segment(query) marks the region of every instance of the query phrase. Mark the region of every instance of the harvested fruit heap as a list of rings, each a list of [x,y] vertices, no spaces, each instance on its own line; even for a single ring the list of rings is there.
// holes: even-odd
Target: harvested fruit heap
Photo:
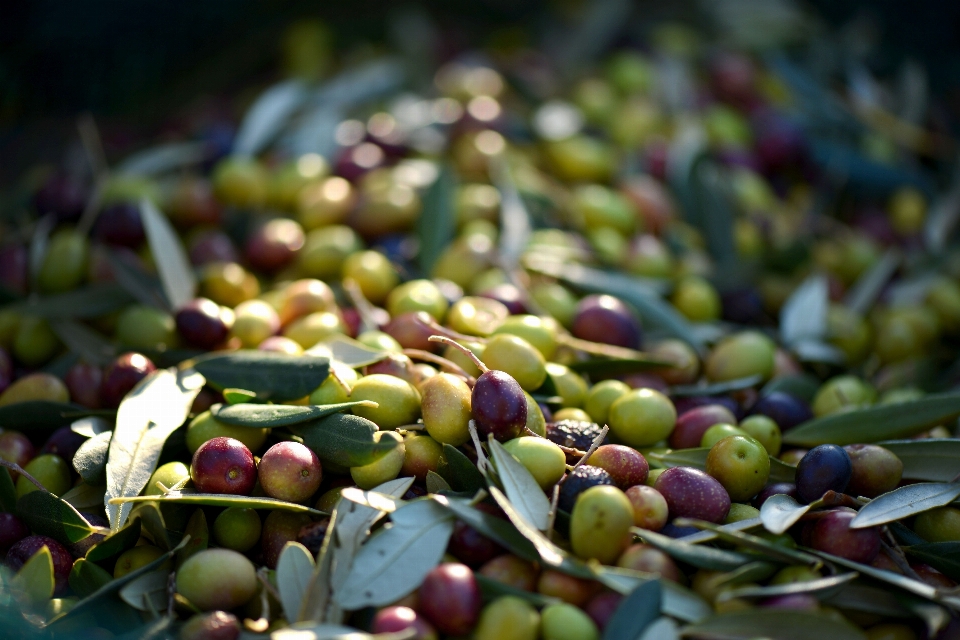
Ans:
[[[824,95],[792,62],[709,48],[681,27],[655,31],[650,51],[617,50],[590,70],[562,76],[545,57],[528,50],[493,50],[483,63],[448,62],[419,94],[392,58],[359,64],[323,81],[288,80],[267,90],[249,109],[226,155],[211,136],[155,147],[86,178],[61,169],[44,179],[2,238],[0,277],[9,303],[0,308],[0,580],[0,621],[4,637],[217,637],[332,638],[356,630],[393,637],[505,639],[768,638],[928,638],[960,629],[960,510],[950,505],[960,496],[956,340],[960,326],[960,263],[948,240],[957,217],[955,194],[929,214],[947,137],[838,98],[824,114],[813,108]],[[295,34],[309,44],[323,32],[303,24]],[[96,135],[87,122],[83,137],[94,152]]]

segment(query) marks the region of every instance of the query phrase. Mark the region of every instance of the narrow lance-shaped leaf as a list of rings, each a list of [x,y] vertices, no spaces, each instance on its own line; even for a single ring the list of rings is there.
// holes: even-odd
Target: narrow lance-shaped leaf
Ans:
[[[73,467],[85,482],[92,484],[103,484],[106,477],[106,465],[112,431],[107,431],[98,434],[84,442],[77,451],[73,459]]]
[[[140,495],[124,497],[112,498],[109,504],[114,505],[131,505],[139,503],[167,503],[185,505],[210,506],[255,509],[272,509],[323,515],[323,512],[311,508],[304,505],[266,497],[253,497],[223,494],[204,494],[185,491],[173,491],[160,495]]]
[[[896,249],[889,249],[882,258],[861,276],[848,291],[844,299],[844,305],[849,309],[860,315],[864,315],[870,310],[889,280],[897,270],[902,259],[902,254]]]
[[[719,603],[737,598],[764,598],[788,595],[803,594],[809,594],[824,598],[838,591],[845,585],[859,577],[859,573],[852,572],[808,581],[763,586],[749,585],[741,587],[735,587],[724,591],[718,598]]]
[[[134,299],[123,287],[115,283],[96,283],[64,293],[37,297],[5,306],[3,309],[27,315],[54,319],[77,318],[94,318],[115,311],[130,303]]]
[[[169,571],[159,570],[145,574],[125,585],[119,592],[120,598],[132,607],[140,611],[162,611],[166,607],[168,599],[168,591]]]
[[[620,602],[603,631],[603,640],[633,640],[640,638],[646,628],[659,617],[661,602],[661,588],[658,580],[651,580],[640,585]]]
[[[937,438],[935,439],[882,441],[878,444],[894,453],[903,464],[903,478],[936,482],[948,482],[960,474],[960,439],[952,438]]]
[[[169,221],[149,199],[144,198],[141,202],[141,216],[151,253],[155,258],[156,265],[167,299],[175,310],[180,308],[195,297],[197,284],[189,259],[179,238]]]
[[[310,585],[315,567],[312,555],[302,544],[295,542],[288,542],[284,547],[278,559],[276,571],[277,579],[277,585],[285,615],[288,620],[297,620],[302,605]]]
[[[656,532],[640,529],[633,529],[632,532],[648,544],[666,553],[675,559],[702,569],[721,571],[730,571],[749,562],[749,557],[739,553],[706,546],[692,544],[680,539],[675,539]]]
[[[429,572],[440,562],[453,529],[453,517],[448,511],[432,501],[418,501],[406,505],[393,513],[391,526],[378,534],[362,547],[353,562],[349,576],[334,596],[340,606],[348,610],[369,606],[381,606],[397,600],[418,587]]]
[[[490,451],[498,473],[508,498],[517,510],[532,524],[540,530],[545,530],[548,526],[550,503],[543,491],[530,472],[518,461],[497,441],[491,436],[489,440]]]
[[[51,320],[50,328],[69,349],[84,359],[87,363],[102,366],[109,364],[116,356],[116,349],[103,335],[84,325],[68,319]]]
[[[710,448],[699,448],[674,450],[661,453],[650,453],[647,457],[666,467],[683,466],[688,466],[704,470],[706,465],[706,458]],[[795,482],[796,468],[776,458],[770,457],[770,482]]]
[[[866,640],[866,636],[861,629],[844,620],[813,612],[764,609],[757,609],[719,614],[683,629],[685,636],[712,638],[777,638],[777,640],[808,640],[813,637],[822,640]]]
[[[245,403],[226,405],[216,405],[210,409],[212,414],[218,421],[228,424],[256,428],[269,428],[294,425],[322,418],[332,414],[342,412],[356,406],[378,406],[372,401],[355,401],[342,403],[325,405],[310,405],[306,406],[251,404]]]
[[[163,144],[148,148],[131,155],[114,168],[114,172],[118,174],[145,176],[152,176],[201,162],[210,156],[212,150],[208,144],[203,142],[178,142]]]
[[[336,362],[351,368],[357,368],[378,362],[388,356],[388,352],[381,349],[375,349],[349,337],[341,334],[336,334],[319,343],[305,352],[309,355],[324,356],[329,358],[331,362]]]
[[[484,512],[471,506],[467,500],[434,495],[433,499],[453,512],[457,518],[487,537],[493,540],[520,558],[533,562],[538,562],[540,557],[535,546],[514,527],[510,522]]]
[[[693,526],[713,532],[722,540],[736,544],[742,548],[763,554],[768,558],[792,564],[805,564],[817,567],[822,563],[817,557],[803,551],[777,545],[769,540],[740,531],[731,530],[713,523],[693,519],[679,518],[674,521],[679,526]]]
[[[111,500],[136,496],[143,490],[156,467],[164,443],[169,435],[183,424],[195,399],[204,383],[204,377],[191,369],[181,371],[159,370],[151,374],[135,387],[121,403],[118,411],[116,427],[109,449],[107,469],[107,491],[105,497],[105,505],[112,529],[117,530],[123,525],[132,508],[131,504],[116,504]]]
[[[140,518],[132,518],[123,528],[111,534],[105,539],[91,547],[87,552],[86,559],[92,562],[101,563],[116,557],[128,549],[133,548],[140,539],[142,524]]]
[[[293,426],[290,431],[302,438],[305,445],[316,453],[322,461],[329,461],[353,467],[368,464],[381,458],[399,445],[395,439],[384,438],[378,442],[374,440],[373,434],[378,430],[376,425],[367,419],[349,414],[336,413],[314,422]]]
[[[485,484],[483,476],[470,459],[458,449],[448,444],[443,444],[443,452],[436,472],[445,479],[455,491],[469,492],[474,493],[483,488]]]
[[[809,511],[811,505],[800,505],[793,497],[783,494],[778,494],[768,498],[763,504],[760,511],[760,518],[766,530],[777,535],[784,533],[799,521],[801,517]]]
[[[418,258],[421,272],[429,277],[436,261],[454,236],[456,228],[456,215],[454,198],[456,183],[452,167],[445,164],[436,179],[423,196],[423,208],[417,223],[417,232],[420,243]]]
[[[960,416],[960,393],[930,395],[918,400],[894,404],[880,405],[826,416],[806,422],[784,433],[783,443],[800,446],[814,446],[827,443],[840,445],[877,442],[897,438],[909,437]]]
[[[85,597],[95,592],[113,580],[113,576],[94,562],[84,558],[80,558],[74,564],[71,570],[69,578],[69,585],[71,589],[81,597]]]
[[[955,483],[921,483],[904,486],[877,497],[862,508],[850,524],[851,528],[864,528],[889,523],[939,507],[947,505],[960,496],[960,482]]]
[[[910,557],[930,565],[953,580],[960,580],[960,542],[930,542],[904,547],[904,551]]]
[[[270,87],[260,95],[245,115],[234,142],[233,155],[248,157],[257,155],[270,143],[285,125],[289,119],[304,103],[309,95],[307,87],[302,81],[294,79],[281,82]]]
[[[6,467],[0,467],[0,509],[4,512],[11,513],[16,515],[17,511],[17,502],[16,489],[9,472]]]
[[[230,352],[219,352],[200,357],[194,363],[194,368],[206,378],[207,382],[218,389],[234,388],[254,391],[260,399],[280,401],[299,399],[309,394],[322,384],[329,374],[329,361],[327,357],[305,355],[299,356],[256,350],[239,350]]]
[[[164,291],[162,284],[158,278],[147,272],[140,266],[124,256],[108,251],[106,257],[117,283],[134,299],[142,304],[156,308],[166,312],[172,312],[173,308]]]
[[[783,342],[789,346],[805,340],[821,341],[824,337],[826,332],[826,315],[828,304],[828,290],[826,278],[821,275],[814,275],[803,282],[793,293],[783,306],[780,315],[780,332]]]
[[[84,407],[74,404],[40,400],[33,400],[0,407],[0,422],[5,428],[28,432],[40,430],[51,430],[63,426],[72,420],[67,415],[79,412],[89,411]]]
[[[48,492],[38,490],[26,494],[19,498],[17,505],[17,509],[21,518],[34,533],[50,537],[64,544],[70,544],[84,539],[93,533],[95,529],[74,507],[62,499]]]
[[[514,183],[509,168],[502,162],[497,168],[495,181],[501,197],[500,220],[502,230],[500,234],[499,251],[503,266],[507,271],[514,270],[517,266],[521,255],[528,242],[531,230],[530,216]]]
[[[29,601],[38,604],[50,599],[53,595],[55,586],[53,560],[49,547],[43,546],[40,550],[32,555],[23,565],[14,577],[11,586],[13,591],[24,594]]]

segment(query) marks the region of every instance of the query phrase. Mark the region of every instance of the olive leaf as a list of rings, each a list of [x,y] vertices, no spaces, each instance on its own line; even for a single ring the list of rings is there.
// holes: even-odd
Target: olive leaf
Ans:
[[[240,389],[228,389],[223,389],[222,394],[226,403],[229,405],[256,402],[256,393],[251,391]]]
[[[603,632],[603,640],[635,640],[641,637],[648,626],[659,617],[661,606],[661,589],[659,580],[650,580],[641,584],[622,600],[614,611]]]
[[[680,636],[680,630],[676,622],[671,617],[663,616],[653,621],[645,630],[642,636],[638,640],[679,640]]]
[[[335,413],[317,421],[292,427],[291,431],[302,439],[304,444],[315,452],[321,460],[352,467],[365,465],[378,460],[401,444],[391,438],[384,438],[378,442],[372,437],[379,429],[372,421],[350,414]]]
[[[241,157],[250,157],[258,155],[279,133],[294,113],[304,105],[309,96],[308,86],[302,81],[295,78],[274,84],[258,96],[243,118],[233,144],[233,155]]]
[[[777,494],[766,499],[760,509],[760,518],[766,530],[774,534],[783,534],[801,519],[810,509],[812,505],[800,505],[793,497],[783,494]]]
[[[156,258],[155,263],[167,299],[174,310],[179,309],[194,298],[196,294],[197,284],[189,259],[179,237],[169,221],[149,198],[142,198],[140,205],[141,218],[151,254]]]
[[[864,528],[889,523],[939,507],[947,505],[960,496],[960,482],[955,483],[920,483],[904,486],[877,497],[863,507],[850,524],[851,529]]]
[[[105,491],[105,486],[99,485],[90,485],[84,482],[80,482],[62,496],[63,500],[75,508],[79,511],[98,511],[103,508]]]
[[[25,562],[13,578],[10,585],[13,591],[24,594],[30,602],[39,604],[52,598],[55,589],[54,570],[52,555],[48,547],[45,545]]]
[[[444,444],[442,454],[437,469],[437,473],[450,484],[451,488],[456,491],[474,493],[485,487],[484,477],[470,459],[458,449],[448,444]]]
[[[167,503],[187,505],[209,506],[234,508],[283,510],[324,516],[324,512],[302,505],[277,499],[265,497],[253,497],[224,494],[210,494],[196,493],[185,491],[173,491],[160,495],[149,495],[111,498],[108,504],[113,505],[132,505],[138,503]]]
[[[821,444],[836,444],[840,445],[877,442],[892,439],[909,437],[960,416],[960,393],[933,394],[917,400],[894,404],[881,405],[829,415],[806,422],[784,433],[783,440],[785,444],[800,446],[815,446]]]
[[[163,611],[167,605],[168,599],[168,590],[169,572],[165,570],[158,570],[143,575],[125,585],[118,593],[121,599],[135,609],[142,611]]]
[[[89,411],[84,407],[75,404],[41,400],[32,400],[19,403],[7,405],[0,407],[0,422],[5,428],[28,432],[33,431],[50,431],[69,423],[72,419],[64,416]]]
[[[87,438],[92,438],[99,434],[112,430],[113,424],[102,418],[95,416],[76,419],[70,424],[71,431]]]
[[[822,599],[830,596],[852,581],[860,576],[857,572],[848,573],[806,581],[764,586],[748,585],[724,590],[718,597],[718,602],[723,602],[737,598],[764,598],[800,594],[807,594],[814,595]]]
[[[903,478],[937,482],[948,482],[960,474],[960,439],[952,438],[938,438],[936,439],[908,440],[892,440],[876,443],[895,454],[903,464]]]
[[[802,400],[808,403],[812,402],[815,395],[820,386],[820,380],[810,374],[804,373],[799,374],[789,375],[775,378],[766,384],[760,391],[760,396],[766,396],[776,392],[786,393]]]
[[[740,531],[734,531],[712,523],[694,519],[678,518],[673,522],[678,526],[693,526],[716,533],[720,539],[737,545],[745,549],[762,554],[769,559],[791,564],[803,564],[818,567],[822,564],[817,557],[803,551],[779,545],[766,539]]]
[[[439,504],[447,508],[461,521],[473,528],[480,533],[501,545],[515,555],[530,562],[537,562],[541,559],[535,546],[514,527],[510,522],[477,509],[470,505],[470,501],[457,498],[435,495],[431,497]]]
[[[127,157],[114,168],[114,172],[118,175],[143,176],[152,176],[198,163],[210,157],[212,150],[209,144],[204,142],[175,142],[157,145],[137,152]]]
[[[807,640],[812,637],[821,640],[866,640],[867,637],[861,629],[842,619],[815,612],[766,609],[759,608],[716,615],[683,629],[684,636],[746,640],[759,637],[774,638],[781,640]]]
[[[179,533],[171,531],[167,528],[165,520],[158,505],[149,503],[136,504],[129,517],[141,519],[144,534],[149,538],[153,540],[154,544],[162,550],[167,551],[178,543],[182,537]]]
[[[261,404],[249,404],[245,403],[225,405],[215,405],[210,409],[213,417],[226,424],[256,428],[270,428],[300,424],[345,411],[356,406],[377,407],[377,403],[370,401],[355,401],[335,404],[299,406],[289,405]]]
[[[17,497],[15,485],[9,472],[6,467],[0,467],[0,509],[4,512],[11,513],[16,515],[17,511]]]
[[[709,616],[712,612],[712,608],[703,598],[693,591],[670,580],[659,579],[661,591],[661,613],[688,622],[696,622]],[[630,594],[639,586],[651,580],[657,580],[657,574],[649,574],[622,568],[605,566],[596,566],[595,579],[610,589],[625,596]]]
[[[532,226],[529,213],[517,189],[509,169],[504,162],[495,166],[494,177],[494,183],[500,193],[501,198],[500,217],[501,232],[499,238],[498,253],[504,269],[509,272],[517,268],[521,256],[528,243],[532,230]]]
[[[67,319],[56,319],[49,322],[50,328],[56,335],[71,351],[79,356],[88,363],[100,366],[107,366],[117,355],[116,347],[100,333],[78,322]]]
[[[426,476],[425,481],[426,487],[428,494],[435,494],[444,491],[451,491],[452,489],[448,482],[440,475],[434,471],[429,470]]]
[[[727,524],[720,527],[721,531],[745,531],[762,526],[762,522],[760,516]],[[709,530],[701,530],[700,532],[684,536],[682,541],[692,544],[700,544],[706,542],[710,542],[719,539],[721,535]]]
[[[416,227],[418,238],[420,242],[418,256],[420,271],[426,276],[430,276],[435,263],[454,237],[457,223],[454,198],[456,187],[456,181],[453,169],[449,164],[444,164],[438,176],[423,195],[423,205]]]
[[[19,314],[51,319],[84,318],[96,318],[122,308],[135,299],[119,284],[111,283],[96,283],[63,293],[29,298],[22,301],[3,306],[2,310],[15,312]]]
[[[392,513],[403,505],[404,501],[393,496],[387,495],[374,491],[365,491],[355,487],[347,487],[342,489],[341,494],[341,499],[350,501],[373,509],[385,513]]]
[[[721,382],[709,384],[679,385],[670,388],[669,394],[674,397],[699,396],[719,395],[754,387],[765,380],[762,375],[754,375]]]
[[[653,359],[616,359],[594,358],[586,360],[577,361],[570,364],[570,369],[579,373],[589,375],[618,376],[647,371],[653,369],[662,368],[665,364]]]
[[[84,442],[79,448],[73,458],[73,467],[85,482],[89,484],[103,484],[106,479],[106,465],[110,442],[113,435],[112,431],[105,431],[98,434]]]
[[[169,435],[184,423],[195,399],[204,383],[204,377],[190,368],[182,371],[160,369],[146,376],[124,399],[119,406],[114,434],[109,447],[107,470],[107,491],[105,497],[106,510],[113,530],[118,530],[124,523],[133,505],[114,502],[115,499],[135,497],[142,491],[156,467],[162,448]]]
[[[852,561],[821,551],[809,550],[813,553],[828,561],[855,571],[864,576],[881,581],[921,598],[932,601],[937,601],[941,599],[937,589],[923,582],[909,578],[901,574]]]
[[[354,559],[349,574],[341,587],[333,593],[338,605],[348,610],[371,606],[382,606],[403,597],[420,585],[427,574],[440,562],[453,529],[453,517],[448,511],[429,499],[406,504],[391,515],[392,525],[386,527],[363,545]]]
[[[278,560],[276,569],[277,585],[285,616],[289,620],[297,620],[312,578],[315,567],[313,558],[309,551],[302,544],[295,542],[288,542],[282,550]]]
[[[358,368],[379,362],[389,355],[387,351],[370,347],[356,340],[341,334],[335,334],[306,351],[308,355],[327,356],[331,362],[336,362],[351,368]]]
[[[530,472],[515,458],[491,435],[488,441],[489,449],[498,474],[511,503],[523,517],[541,531],[547,529],[549,522],[550,502]]]
[[[846,585],[836,593],[825,599],[826,603],[839,609],[871,613],[894,618],[911,618],[911,613],[901,601],[913,597],[906,594],[868,585],[861,582],[855,582]]]
[[[205,514],[203,508],[196,508],[190,518],[183,534],[190,537],[189,543],[185,546],[181,548],[176,557],[176,567],[178,568],[188,559],[193,555],[204,550],[208,547],[210,536]]]
[[[299,399],[309,394],[322,384],[329,374],[329,358],[321,356],[294,355],[256,350],[239,350],[230,352],[215,352],[198,358],[194,363],[195,370],[204,376],[209,384],[219,389],[234,388],[254,391],[259,399],[279,401]]]
[[[780,333],[783,343],[790,347],[804,341],[822,341],[826,334],[826,316],[829,300],[827,279],[822,275],[817,274],[809,277],[794,291],[781,308],[780,317]]]
[[[681,539],[675,539],[659,533],[643,529],[633,528],[632,533],[648,544],[666,553],[675,559],[702,569],[718,571],[730,571],[750,562],[750,558],[744,554],[695,544],[691,544]]]
[[[861,316],[865,315],[871,308],[890,279],[899,267],[903,257],[901,252],[895,248],[889,248],[878,261],[862,274],[846,293],[843,302],[844,306]]]
[[[74,507],[62,499],[48,492],[38,490],[23,495],[17,502],[17,510],[20,517],[35,534],[48,536],[67,546],[86,538],[96,530]]]
[[[670,450],[663,453],[649,453],[647,457],[666,467],[684,466],[691,467],[704,471],[706,467],[706,459],[710,449],[705,447],[688,449]],[[769,482],[795,482],[796,468],[774,457],[769,457],[770,469]]]
[[[69,586],[79,597],[85,597],[93,593],[113,580],[113,576],[108,572],[90,560],[83,558],[76,560],[71,570],[69,577]]]
[[[162,283],[156,276],[148,272],[140,265],[111,251],[107,251],[106,256],[114,277],[116,281],[130,297],[143,304],[167,312],[172,312],[173,308],[164,291]]]
[[[954,580],[960,579],[960,542],[930,542],[904,547],[906,554],[912,558],[928,564]]]
[[[92,562],[105,562],[118,556],[125,551],[134,547],[141,537],[142,523],[139,518],[134,518],[118,531],[111,533],[108,537],[91,547],[87,552],[85,558]]]
[[[372,635],[347,626],[326,623],[320,624],[309,622],[301,622],[273,632],[269,635],[270,640],[406,640],[409,635],[402,632]]]

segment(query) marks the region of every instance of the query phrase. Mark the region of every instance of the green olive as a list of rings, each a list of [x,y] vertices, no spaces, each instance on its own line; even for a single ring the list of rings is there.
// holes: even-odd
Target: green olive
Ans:
[[[495,329],[494,334],[508,334],[517,336],[522,338],[538,349],[546,360],[553,358],[557,349],[559,327],[557,321],[549,317],[541,317],[533,315],[520,314],[508,317]]]
[[[60,348],[60,341],[45,319],[32,316],[25,316],[21,318],[13,340],[12,350],[17,359],[28,366],[36,367],[50,360]]]
[[[441,373],[426,381],[422,386],[422,412],[424,425],[428,433],[438,442],[458,446],[469,440],[468,422],[472,419],[471,408],[471,390],[461,378],[447,373]]]
[[[564,365],[548,362],[546,368],[548,374],[554,383],[558,394],[562,400],[562,407],[581,407],[585,402],[588,392],[588,388],[586,382],[581,376]]]
[[[374,440],[378,442],[385,438],[393,439],[401,444],[374,462],[365,465],[350,468],[350,474],[356,485],[362,489],[368,490],[397,477],[403,467],[405,458],[405,450],[403,439],[398,433],[391,431],[378,431],[373,434]]]
[[[45,401],[63,403],[69,402],[69,393],[65,384],[57,377],[48,373],[35,373],[26,375],[16,381],[0,394],[0,406],[3,406],[32,401]]]
[[[372,250],[352,253],[343,261],[343,278],[351,278],[357,282],[364,296],[371,302],[375,304],[382,304],[390,292],[399,282],[399,277],[395,268],[383,254]]]
[[[64,228],[54,233],[51,237],[39,271],[38,280],[41,290],[48,293],[64,292],[76,288],[83,280],[86,273],[89,254],[89,242],[86,236],[79,233],[75,230]]]
[[[616,380],[606,380],[597,383],[590,388],[583,405],[585,410],[593,422],[603,425],[608,423],[610,407],[620,398],[630,392],[630,388],[626,383]]]
[[[528,436],[516,438],[504,443],[504,448],[520,462],[532,475],[542,489],[546,490],[553,486],[564,475],[566,468],[566,457],[563,451],[554,443],[544,438]]]
[[[455,331],[463,334],[486,337],[495,331],[503,322],[509,318],[509,311],[503,303],[489,298],[466,296],[455,302],[450,308],[447,315],[447,325]]]
[[[544,382],[547,376],[545,359],[541,353],[527,341],[520,337],[508,334],[495,334],[488,342],[483,353],[484,363],[491,369],[503,371],[513,376],[524,390],[533,391],[540,387]]]
[[[131,305],[122,312],[117,322],[116,336],[120,343],[132,349],[139,351],[161,351],[177,344],[177,336],[175,320],[170,314],[155,308],[143,305]]]
[[[718,382],[758,375],[765,379],[773,374],[776,346],[772,340],[759,332],[745,331],[725,338],[715,346],[705,361],[704,370],[709,380]]]
[[[71,469],[61,456],[53,454],[42,454],[32,459],[24,468],[26,472],[40,482],[47,491],[60,497],[71,488]],[[39,489],[22,474],[16,481],[17,499]]]
[[[363,248],[362,241],[356,232],[350,227],[343,225],[332,225],[311,230],[307,233],[304,245],[297,257],[297,263],[300,271],[304,277],[326,279],[339,277],[347,257]]]
[[[450,280],[462,288],[469,288],[474,280],[482,273],[490,267],[493,262],[493,252],[494,246],[491,238],[485,235],[473,234],[475,235],[458,238],[441,253],[433,267],[431,274],[434,278]]]
[[[352,408],[354,414],[371,420],[382,429],[393,429],[416,422],[421,412],[421,395],[413,385],[395,376],[383,374],[372,374],[359,379],[353,386],[351,400],[355,401],[368,400],[378,403],[378,407],[358,406]]]
[[[254,547],[260,539],[262,526],[260,517],[254,509],[244,508],[227,508],[216,517],[213,526],[213,536],[219,546],[243,553]]]
[[[264,204],[267,198],[269,177],[263,165],[257,160],[250,158],[232,156],[220,161],[214,169],[213,184],[216,195],[224,203],[241,208],[258,207]]]
[[[190,471],[187,465],[179,461],[175,461],[164,464],[155,470],[143,491],[143,495],[160,495],[164,492],[158,485],[159,482],[168,489],[181,482],[190,479]]]
[[[400,285],[392,290],[387,299],[387,310],[393,318],[407,312],[426,311],[438,322],[442,322],[447,312],[449,304],[436,284],[429,280],[413,280]]]
[[[225,424],[216,420],[208,410],[194,417],[188,425],[186,435],[186,447],[192,454],[204,443],[216,437],[229,437],[240,441],[252,452],[256,452],[263,446],[270,431],[268,428],[259,429]]]

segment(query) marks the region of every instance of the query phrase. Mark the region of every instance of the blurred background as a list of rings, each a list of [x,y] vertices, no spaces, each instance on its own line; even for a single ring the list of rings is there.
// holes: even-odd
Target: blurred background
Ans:
[[[731,0],[674,2],[547,0],[520,2],[509,0],[466,0],[454,3],[437,0],[401,4],[369,0],[334,3],[303,1],[240,0],[201,2],[158,0],[79,2],[62,0],[35,0],[6,5],[0,29],[0,184],[9,183],[35,162],[59,162],[65,142],[76,136],[76,116],[91,112],[101,128],[108,158],[130,152],[144,136],[176,136],[183,119],[236,120],[259,90],[278,79],[291,46],[291,25],[305,18],[320,18],[328,28],[329,44],[341,57],[330,62],[331,68],[390,48],[437,63],[476,48],[489,45],[532,46],[565,54],[570,30],[588,34],[570,46],[586,59],[613,45],[632,44],[644,47],[653,23],[668,19],[760,52],[775,47],[805,61],[828,85],[846,82],[844,69],[852,58],[878,77],[902,75],[905,65],[919,65],[929,92],[954,123],[960,107],[960,3],[830,0],[791,2],[780,0]],[[610,24],[597,24],[592,37],[583,22],[602,22],[605,11]]]

